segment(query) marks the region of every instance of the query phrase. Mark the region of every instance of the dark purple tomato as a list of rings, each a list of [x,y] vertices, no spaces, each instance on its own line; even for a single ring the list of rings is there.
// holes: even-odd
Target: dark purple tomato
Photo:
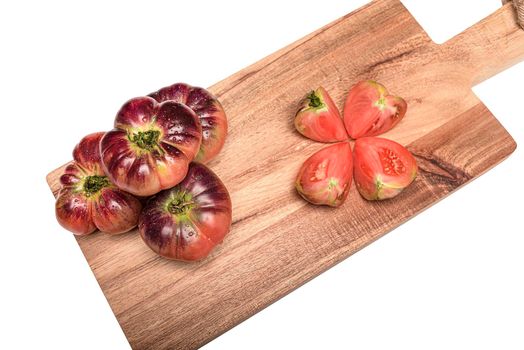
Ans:
[[[202,127],[202,143],[195,160],[202,163],[206,163],[217,155],[224,145],[228,126],[225,112],[218,99],[207,90],[199,87],[194,87],[184,83],[177,83],[161,89],[149,95],[159,102],[170,101],[178,102],[188,106],[195,112],[199,119]]]
[[[230,197],[226,188],[219,178],[209,169],[205,165],[195,162],[190,164],[187,175],[183,181],[173,188],[162,191],[150,199],[145,206],[139,218],[139,228],[140,234],[145,243],[156,253],[163,257],[176,260],[189,261],[199,260],[205,258],[215,246],[221,242],[230,229],[232,217],[232,207]]]
[[[86,235],[98,230],[112,234],[127,232],[137,225],[139,215],[142,206],[138,199],[116,187],[103,172],[100,157],[99,143],[105,133],[99,132],[88,135],[82,139],[73,151],[74,161],[68,165],[60,179],[61,187],[56,201],[55,208],[57,220],[63,227],[77,235]]]
[[[202,136],[202,130],[197,116],[190,108],[183,104],[171,101],[159,103],[150,97],[139,97],[130,100],[121,108],[116,117],[113,130],[108,132],[101,140],[101,156],[104,169],[110,180],[121,189],[139,196],[149,196],[179,183],[186,175],[189,163],[194,159],[200,147]]]
[[[374,81],[369,80],[359,82],[351,88],[346,100],[344,110],[344,122],[349,135],[354,139],[369,136],[375,136],[387,132],[400,122],[406,113],[407,109],[407,104],[405,100],[398,96],[390,95],[386,87],[381,84]]]

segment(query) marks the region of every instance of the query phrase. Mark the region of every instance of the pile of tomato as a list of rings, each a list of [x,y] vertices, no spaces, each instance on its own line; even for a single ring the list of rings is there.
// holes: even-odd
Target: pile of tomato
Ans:
[[[232,208],[230,196],[224,184],[205,164],[219,153],[224,144],[227,132],[227,119],[220,102],[207,90],[181,83],[177,83],[144,97],[133,98],[124,104],[116,115],[113,129],[107,132],[98,132],[85,136],[74,149],[72,162],[68,164],[60,178],[60,187],[55,206],[56,217],[62,226],[77,235],[88,235],[97,230],[110,234],[118,234],[126,232],[137,226],[144,242],[156,253],[166,258],[178,260],[198,260],[207,256],[214,246],[221,242],[230,229],[232,216]]]
[[[207,90],[178,82],[147,96],[134,98],[126,102],[117,113],[112,131],[92,133],[84,137],[73,150],[73,161],[67,165],[59,180],[61,185],[55,205],[56,217],[61,225],[77,235],[88,235],[97,230],[110,234],[124,233],[137,226],[144,242],[156,253],[165,258],[186,261],[199,260],[207,256],[215,246],[221,242],[230,229],[232,217],[232,206],[230,196],[224,184],[205,164],[219,153],[224,144],[227,133],[227,119],[221,103]],[[295,185],[301,196],[309,202],[319,205],[340,206],[347,198],[353,178],[361,195],[367,200],[380,200],[396,196],[414,180],[417,174],[417,164],[410,152],[400,144],[377,136],[393,128],[406,115],[407,105],[402,98],[390,95],[384,86],[372,81],[363,81],[352,87],[347,98],[343,118],[326,90],[321,87],[306,96],[295,118],[296,129],[303,135],[318,142],[333,143],[310,156],[300,168]],[[353,151],[349,139],[355,140]]]
[[[346,100],[342,117],[335,104],[325,89],[320,87],[307,95],[295,117],[295,127],[302,135],[316,141],[326,143],[336,143],[326,147],[315,153],[306,160],[300,169],[296,179],[295,186],[299,194],[306,200],[317,205],[326,205],[336,207],[342,205],[348,196],[353,179],[361,196],[368,200],[381,200],[394,197],[413,182],[417,175],[417,163],[412,154],[403,146],[393,141],[376,136],[388,131],[400,122],[407,110],[407,103],[400,97],[391,95],[383,85],[373,81],[361,81],[351,88]],[[349,139],[355,140],[353,151]]]

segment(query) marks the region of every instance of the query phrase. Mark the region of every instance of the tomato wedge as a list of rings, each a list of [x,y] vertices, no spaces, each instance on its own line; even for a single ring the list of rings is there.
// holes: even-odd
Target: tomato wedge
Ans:
[[[297,131],[304,136],[316,141],[328,143],[347,140],[348,136],[341,118],[340,113],[333,101],[327,92],[323,87],[319,88],[310,92],[303,100],[300,108],[295,117],[294,123]]]
[[[315,153],[306,160],[301,167],[297,176],[295,185],[298,192],[304,199],[313,204],[337,207],[343,204],[348,195],[352,180],[353,162],[351,148],[349,142],[344,142],[328,146]]]
[[[385,87],[377,82],[368,80],[359,82],[351,88],[345,103],[344,112],[344,123],[347,131],[351,138],[356,139],[368,136],[375,136],[386,132],[399,123],[406,113],[407,109],[407,103],[401,97],[390,95]]]
[[[354,148],[354,176],[356,185],[358,190],[363,197],[368,200],[380,200],[395,197],[404,189],[411,184],[417,175],[417,164],[415,159],[409,151],[401,145],[393,141],[382,138],[372,137],[366,137],[356,140]]]

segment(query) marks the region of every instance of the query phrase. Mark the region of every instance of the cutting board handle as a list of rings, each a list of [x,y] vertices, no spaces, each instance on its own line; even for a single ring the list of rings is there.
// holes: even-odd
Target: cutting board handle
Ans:
[[[502,0],[502,4],[512,3],[514,6],[516,12],[518,25],[519,24],[524,30],[524,0]]]
[[[458,67],[470,80],[471,86],[475,85],[508,68],[524,59],[524,30],[518,25],[516,13],[511,3],[507,3],[498,10],[445,43],[442,47],[455,61]]]

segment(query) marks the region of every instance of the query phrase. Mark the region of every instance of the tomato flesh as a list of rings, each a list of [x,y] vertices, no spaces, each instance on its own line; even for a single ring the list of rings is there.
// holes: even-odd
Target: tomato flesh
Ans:
[[[355,143],[354,152],[354,177],[357,188],[360,193],[365,199],[372,200],[380,200],[395,197],[404,189],[411,184],[416,177],[418,170],[416,160],[406,148],[396,142],[382,138],[372,137],[359,138]]]

